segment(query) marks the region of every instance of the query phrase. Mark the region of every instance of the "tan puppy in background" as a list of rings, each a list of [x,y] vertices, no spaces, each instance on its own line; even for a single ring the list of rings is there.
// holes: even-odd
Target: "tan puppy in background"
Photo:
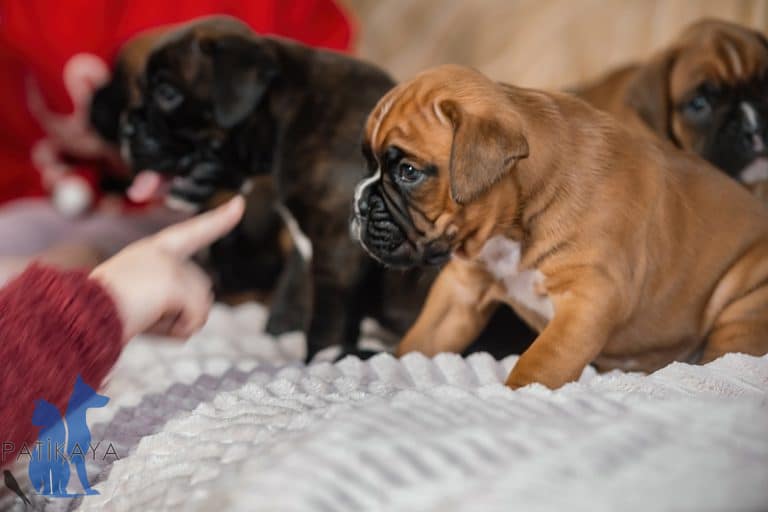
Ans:
[[[701,156],[760,195],[768,178],[768,42],[761,33],[736,24],[709,18],[689,26],[672,43],[645,62],[632,64],[612,72],[575,92],[595,106],[611,113],[623,121],[646,128],[677,146]]]
[[[611,117],[570,96],[497,84],[474,70],[445,65],[426,72],[392,90],[379,102],[366,123],[364,150],[375,173],[358,185],[352,231],[370,254],[385,264],[404,267],[448,261],[432,288],[420,316],[399,346],[399,354],[418,350],[430,356],[442,351],[460,351],[472,341],[498,303],[508,303],[541,333],[510,373],[507,384],[514,388],[538,381],[554,389],[578,377],[586,365],[593,362],[601,369],[655,370],[675,360],[708,362],[730,351],[758,354],[768,353],[768,209],[742,188],[697,157],[668,147],[649,135],[629,131]]]

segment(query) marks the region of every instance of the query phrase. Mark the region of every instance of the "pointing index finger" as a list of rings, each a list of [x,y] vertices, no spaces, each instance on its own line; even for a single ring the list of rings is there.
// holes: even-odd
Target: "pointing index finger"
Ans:
[[[245,208],[245,203],[242,196],[236,195],[233,199],[211,211],[196,216],[190,219],[167,228],[159,232],[155,237],[154,242],[164,249],[182,258],[186,258],[222,237],[233,229],[241,219]]]

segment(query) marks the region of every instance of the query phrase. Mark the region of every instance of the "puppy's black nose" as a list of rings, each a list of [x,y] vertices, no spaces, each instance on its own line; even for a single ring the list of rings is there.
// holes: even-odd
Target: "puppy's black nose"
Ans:
[[[384,221],[389,222],[391,219],[384,201],[383,197],[378,194],[372,194],[368,196],[367,201],[369,205],[368,213],[371,220],[375,222],[379,222]]]

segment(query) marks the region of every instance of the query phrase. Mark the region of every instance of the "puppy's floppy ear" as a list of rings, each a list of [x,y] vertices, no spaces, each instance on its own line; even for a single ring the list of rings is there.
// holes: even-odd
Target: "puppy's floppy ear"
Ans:
[[[666,137],[671,136],[670,117],[672,109],[669,87],[669,78],[676,56],[676,50],[668,50],[654,57],[645,65],[640,68],[628,86],[625,98],[626,104],[639,114],[641,119],[655,132]]]
[[[449,173],[451,196],[456,203],[463,204],[474,199],[500,180],[516,161],[528,156],[529,148],[521,126],[520,120],[509,114],[498,114],[488,117],[472,114],[463,109],[456,101],[444,100],[437,106],[452,123],[454,132],[450,158]]]
[[[226,35],[224,36],[205,38],[200,41],[200,49],[211,57],[213,72],[213,91],[214,113],[217,121],[222,127],[229,128],[244,120],[258,104],[278,72],[277,56],[272,46],[263,41],[259,41],[242,35]]]
[[[106,141],[114,143],[118,142],[119,123],[122,112],[128,107],[129,99],[127,76],[122,66],[118,65],[111,80],[103,86],[96,90],[91,100],[89,116],[90,123],[98,134]]]

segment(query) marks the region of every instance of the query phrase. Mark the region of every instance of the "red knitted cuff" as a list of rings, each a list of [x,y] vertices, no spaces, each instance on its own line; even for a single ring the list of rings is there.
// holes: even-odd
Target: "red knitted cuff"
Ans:
[[[62,409],[78,374],[91,386],[98,388],[119,357],[122,347],[122,327],[116,307],[107,292],[97,283],[89,279],[85,271],[62,271],[34,264],[0,290],[0,381],[4,391],[0,398],[0,409],[6,417],[1,419],[3,434],[13,441],[29,438],[34,399],[46,399]]]

